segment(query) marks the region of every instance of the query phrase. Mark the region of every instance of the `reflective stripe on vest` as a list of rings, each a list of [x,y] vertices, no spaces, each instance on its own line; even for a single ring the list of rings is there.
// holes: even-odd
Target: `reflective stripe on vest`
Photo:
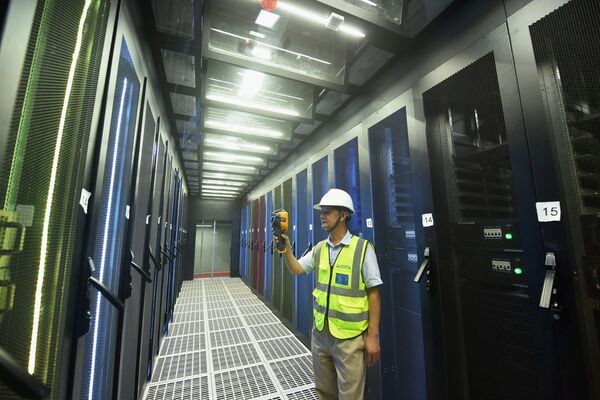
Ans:
[[[315,298],[315,306],[314,310],[315,326],[319,331],[323,330],[326,312],[330,331],[333,336],[340,339],[356,337],[366,330],[368,326],[368,301],[366,289],[362,277],[362,267],[368,241],[353,235],[350,244],[342,247],[333,267],[330,266],[330,260],[329,247],[326,241],[318,242],[313,253],[313,263],[317,282],[313,294]],[[329,309],[327,310],[328,300],[329,296]]]

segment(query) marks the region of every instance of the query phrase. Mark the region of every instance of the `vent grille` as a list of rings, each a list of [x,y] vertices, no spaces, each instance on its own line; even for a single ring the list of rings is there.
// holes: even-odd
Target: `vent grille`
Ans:
[[[261,303],[262,304],[257,304],[242,306],[238,307],[240,314],[245,315],[255,314],[266,313],[271,313],[270,309],[263,304]]]
[[[169,336],[176,336],[191,335],[201,333],[203,329],[203,324],[196,322],[187,322],[189,323],[172,324],[169,328]]]
[[[240,328],[238,329],[226,330],[214,332],[210,332],[210,343],[212,348],[216,348],[226,346],[231,346],[237,344],[250,342],[250,338],[245,328]]]
[[[200,377],[173,382],[165,383],[161,383],[149,386],[146,398],[148,400],[172,400],[177,399],[186,400],[205,399],[209,398],[209,380],[207,376]]]
[[[174,323],[194,322],[203,320],[204,316],[203,312],[199,311],[194,311],[196,312],[188,312],[184,313],[178,312],[174,313],[173,322]]]
[[[264,340],[282,337],[289,336],[293,334],[281,323],[275,323],[277,324],[260,325],[249,328],[257,340]]]
[[[156,367],[151,382],[163,381],[183,378],[203,374],[207,372],[206,357],[206,352],[199,352],[162,357],[158,357]]]
[[[318,396],[315,388],[308,388],[297,392],[289,393],[286,394],[288,400],[318,400]]]
[[[256,364],[260,362],[260,358],[255,348],[252,344],[244,344],[236,346],[219,348],[212,350],[213,370],[218,371],[239,367],[247,365]]]
[[[168,337],[164,339],[164,343],[160,353],[161,356],[172,355],[183,353],[189,353],[199,351],[205,349],[205,337],[202,333],[198,335],[193,335],[173,337]]]
[[[215,331],[238,328],[242,326],[242,321],[238,316],[229,318],[209,320],[209,327],[211,331]]]
[[[282,338],[264,341],[257,343],[268,360],[275,360],[303,354],[307,352],[306,348],[298,342],[297,338],[293,337]]]
[[[234,308],[221,308],[223,309],[209,310],[208,315],[209,315],[209,319],[216,319],[232,317],[237,316],[238,314],[237,310]]]
[[[278,361],[271,363],[270,365],[284,390],[309,385],[314,382],[311,356],[302,356],[297,358]]]
[[[248,315],[243,317],[246,322],[249,326],[262,325],[269,324],[277,322],[279,322],[278,318],[276,317],[272,314],[257,314],[253,315]]]
[[[277,390],[273,382],[268,375],[266,368],[262,365],[236,370],[220,373],[215,375],[215,388],[217,400],[246,399],[251,399],[272,394],[277,394]]]

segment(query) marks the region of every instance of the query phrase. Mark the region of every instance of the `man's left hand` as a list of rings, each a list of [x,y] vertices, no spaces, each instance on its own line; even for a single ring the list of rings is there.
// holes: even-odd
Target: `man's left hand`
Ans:
[[[369,367],[373,366],[379,359],[380,355],[380,346],[378,337],[374,335],[367,335],[365,346],[365,350],[367,357],[367,362]]]

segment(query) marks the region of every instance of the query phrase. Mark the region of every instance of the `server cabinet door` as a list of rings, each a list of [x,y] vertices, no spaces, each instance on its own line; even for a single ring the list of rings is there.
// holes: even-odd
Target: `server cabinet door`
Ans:
[[[126,223],[130,174],[140,89],[140,83],[130,54],[125,39],[121,39],[117,71],[111,112],[106,114],[110,121],[110,125],[101,142],[101,156],[97,170],[98,174],[91,214],[93,220],[88,235],[85,253],[89,262],[86,266],[93,277],[105,286],[111,293],[119,293],[123,253],[124,227]],[[117,337],[123,332],[117,332],[117,320],[123,306],[104,291],[92,291],[90,295],[90,310],[92,318],[89,331],[83,340],[85,342],[81,349],[82,364],[80,369],[83,375],[78,396],[93,399],[103,399],[112,397]]]
[[[354,204],[355,212],[350,219],[348,227],[349,231],[354,235],[363,236],[363,230],[361,206],[360,181],[358,138],[355,138],[334,150],[334,187],[347,191],[350,195]]]
[[[539,306],[547,270],[553,261],[545,256],[544,242],[535,211],[536,196],[522,114],[520,106],[509,38],[506,26],[501,26],[423,79],[418,90],[422,95],[431,168],[441,288],[444,306],[444,330],[450,394],[452,398],[491,399],[503,398],[520,399],[561,399],[560,364],[556,344],[560,334],[553,315]]]
[[[402,108],[368,129],[370,156],[374,238],[375,247],[383,282],[381,289],[382,303],[382,315],[380,329],[381,347],[380,396],[385,399],[399,398],[428,399],[425,365],[425,342],[432,346],[432,340],[424,341],[424,333],[421,297],[421,290],[428,292],[431,284],[416,285],[414,279],[419,269],[419,248],[417,242],[415,204],[417,200],[413,189],[416,172],[413,168],[410,151],[406,108]],[[423,280],[430,279],[424,275]]]
[[[266,241],[265,206],[265,196],[261,196],[259,200],[259,214],[260,220],[259,235],[259,245],[257,250],[258,264],[257,285],[257,289],[261,296],[264,292],[264,270],[265,266],[264,264],[265,260],[264,256],[266,247]]]
[[[283,299],[282,294],[282,259],[278,252],[274,250],[273,257],[273,282],[272,303],[273,307],[281,311]],[[278,210],[282,208],[282,193],[281,186],[277,186],[274,190],[274,209]]]
[[[282,315],[291,322],[293,321],[294,287],[294,278],[285,265],[285,263],[282,258],[281,262],[282,280]],[[293,227],[292,225],[296,223],[293,213],[292,206],[292,179],[289,179],[282,183],[282,206],[288,213],[289,218],[287,235],[291,241],[293,236],[292,234]],[[290,224],[289,221],[293,221]]]
[[[536,180],[536,190],[540,201],[559,201],[562,208],[561,222],[544,223],[543,228],[546,250],[557,252],[556,283],[557,294],[549,312],[555,312],[561,319],[557,326],[563,333],[558,344],[563,367],[561,377],[565,399],[569,396],[569,387],[586,385],[580,381],[587,377],[590,398],[600,398],[600,380],[597,375],[600,370],[600,221],[600,89],[600,75],[597,67],[600,63],[600,5],[597,1],[577,0],[535,1],[510,18],[508,22],[513,46],[517,75],[521,89],[523,108]],[[576,342],[581,342],[586,372],[581,373],[577,351],[571,349]],[[557,171],[558,179],[548,179],[549,171]]]
[[[326,156],[312,164],[312,204],[318,204],[324,194],[328,191],[329,187],[328,162],[328,157]],[[321,228],[320,217],[319,213],[312,211],[312,224],[308,228],[312,230],[313,238],[313,243],[315,244],[327,238],[327,232]]]
[[[273,235],[270,222],[273,209],[273,196],[271,191],[266,193],[265,216],[265,223],[267,228],[265,245],[266,245],[264,257],[265,261],[265,271],[264,294],[265,299],[270,302],[272,294],[273,266],[273,258],[272,253],[274,244],[273,239]]]
[[[296,175],[296,193],[295,202],[296,206],[295,221],[291,221],[296,227],[296,257],[299,258],[305,253],[312,249],[311,237],[309,239],[309,224],[311,220],[308,216],[312,216],[312,205],[310,205],[308,195],[308,181],[307,170],[303,170]],[[301,274],[297,276],[295,305],[296,309],[296,328],[308,337],[312,322],[312,289],[309,276],[305,274]]]

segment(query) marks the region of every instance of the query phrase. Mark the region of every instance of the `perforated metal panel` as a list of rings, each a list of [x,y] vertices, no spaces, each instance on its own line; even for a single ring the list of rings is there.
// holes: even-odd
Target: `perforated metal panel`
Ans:
[[[149,387],[146,398],[148,400],[172,400],[179,399],[183,400],[204,399],[209,397],[209,380],[208,376],[203,376],[195,378],[172,382],[164,383]]]
[[[316,390],[313,388],[308,388],[300,391],[289,393],[286,394],[288,400],[318,400],[318,396]]]
[[[293,335],[237,277],[225,279],[197,280],[183,284],[174,313],[174,321],[181,321],[187,318],[195,318],[199,320],[170,324],[169,336],[164,339],[159,356],[156,360],[151,382],[147,388],[145,399],[251,399],[270,400],[291,398],[315,399],[309,351]],[[243,301],[245,309],[240,308],[236,303],[238,292],[246,296]],[[264,311],[259,314],[248,314],[250,309]],[[194,303],[180,305],[182,301]],[[206,318],[197,317],[204,313]]]
[[[206,352],[202,351],[203,352],[188,353],[171,356],[159,357],[156,362],[156,367],[153,374],[151,382],[165,381],[197,375],[207,372],[206,357]]]
[[[273,370],[283,389],[289,389],[302,386],[309,385],[314,382],[311,356],[301,356],[296,358],[277,361],[269,364]]]

